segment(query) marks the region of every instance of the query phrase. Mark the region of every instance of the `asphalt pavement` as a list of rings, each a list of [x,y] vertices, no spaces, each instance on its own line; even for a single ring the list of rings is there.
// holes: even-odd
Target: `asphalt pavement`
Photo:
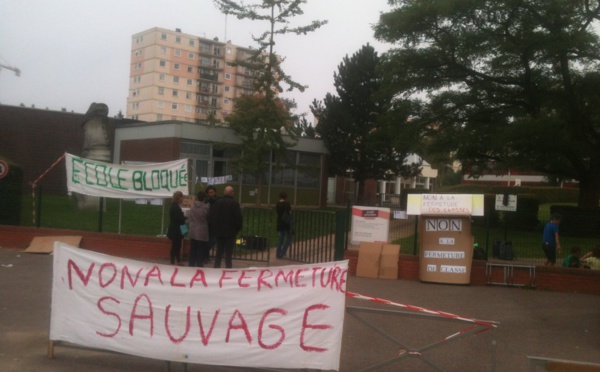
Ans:
[[[340,364],[340,371],[359,371],[388,361],[392,363],[373,369],[379,371],[528,371],[530,366],[527,355],[600,364],[600,296],[498,286],[472,286],[423,283],[418,281],[357,278],[351,275],[348,279],[347,291],[362,295],[365,299],[347,298]],[[18,250],[0,247],[0,371],[146,371],[212,371],[219,372],[247,370],[251,368],[232,368],[174,363],[64,345],[56,345],[53,359],[47,358],[52,276],[52,255],[25,254]],[[498,327],[478,326],[476,320],[493,321]],[[463,316],[466,320],[456,321],[448,314],[440,316],[441,312]],[[248,263],[234,262],[234,267],[246,267]],[[290,263],[277,260],[276,265]]]

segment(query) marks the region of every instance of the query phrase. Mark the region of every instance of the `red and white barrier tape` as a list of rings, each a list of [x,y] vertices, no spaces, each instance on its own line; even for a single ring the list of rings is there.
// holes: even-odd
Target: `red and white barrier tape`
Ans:
[[[370,297],[351,292],[346,292],[347,297],[355,298],[388,305],[404,308],[415,311],[420,312],[436,315],[447,318],[451,319],[455,319],[480,325],[488,327],[492,327],[497,328],[497,322],[484,321],[465,317],[445,312],[437,311],[411,305],[402,304],[383,299],[372,297]],[[468,330],[458,331],[457,333],[446,338],[447,339],[463,333]]]
[[[29,183],[32,185],[32,201],[33,209],[32,213],[33,219],[33,223],[35,226],[36,222],[36,212],[35,189],[39,181],[62,160],[63,160],[66,154],[66,152],[65,152],[46,170],[34,181]]]

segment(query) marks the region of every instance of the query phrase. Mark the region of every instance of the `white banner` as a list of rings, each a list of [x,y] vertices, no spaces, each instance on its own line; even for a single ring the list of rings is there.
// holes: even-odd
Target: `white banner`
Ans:
[[[348,261],[318,264],[256,268],[220,269],[181,267],[149,263],[114,257],[76,248],[57,241],[54,248],[54,263],[50,339],[70,342],[81,345],[161,360],[242,367],[338,370],[342,338]]]
[[[170,162],[147,164],[129,164],[125,166],[87,159],[72,155],[67,153],[65,157],[68,191],[92,196],[118,198],[148,198],[171,197],[175,191],[181,191],[184,195],[188,195],[188,182],[187,159],[182,159]]]

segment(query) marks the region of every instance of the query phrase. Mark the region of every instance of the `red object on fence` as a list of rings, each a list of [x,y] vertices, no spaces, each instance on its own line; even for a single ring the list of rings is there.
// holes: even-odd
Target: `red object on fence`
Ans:
[[[66,154],[66,152],[65,152],[46,170],[34,181],[29,183],[32,185],[32,201],[33,209],[32,213],[33,219],[33,223],[35,226],[36,222],[36,217],[35,210],[36,212],[35,191],[35,186],[36,188],[38,182],[51,170],[62,160],[63,160]]]

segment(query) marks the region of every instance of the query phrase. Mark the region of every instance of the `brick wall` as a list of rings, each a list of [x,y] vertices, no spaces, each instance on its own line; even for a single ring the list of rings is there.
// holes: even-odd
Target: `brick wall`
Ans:
[[[82,126],[85,115],[76,113],[4,105],[0,105],[0,154],[22,167],[23,173],[23,192],[31,193],[31,187],[27,182],[32,182],[44,172],[57,159],[65,152],[80,156],[83,149],[84,132]],[[43,187],[43,192],[49,194],[64,194],[66,190],[66,172],[64,163],[61,163],[46,175],[41,183]],[[111,150],[113,145],[115,124],[137,122],[129,119],[115,119],[109,117],[107,127]]]
[[[26,249],[34,236],[46,236],[75,235],[82,236],[80,247],[86,249],[119,257],[156,260],[169,258],[170,242],[166,237],[153,237],[54,229],[0,225],[0,246],[17,249]],[[555,267],[537,266],[535,284],[537,289],[573,293],[583,293],[600,295],[600,271],[592,270]],[[398,279],[407,280],[418,280],[419,275],[419,261],[418,256],[401,254],[398,264]],[[471,285],[487,285],[485,261],[474,260],[472,265],[471,274]],[[529,284],[529,269],[515,267],[513,280],[513,284]],[[346,250],[344,258],[349,260],[349,275],[356,275],[356,268],[358,261],[358,250]],[[491,282],[504,282],[504,271],[497,268],[492,271]],[[184,254],[189,250],[189,246],[184,246]]]
[[[560,292],[593,294],[600,295],[600,271],[594,270],[578,269],[574,269],[559,267],[536,266],[535,275],[535,285],[537,289],[548,290]],[[409,280],[419,280],[419,260],[418,256],[401,254],[398,264],[398,279]],[[470,285],[487,285],[486,268],[486,261],[474,260],[472,264]],[[513,271],[512,284],[519,285],[531,285],[530,272],[528,268],[515,267]],[[344,258],[349,260],[349,274],[356,275],[356,269],[358,261],[358,250],[346,250]],[[503,283],[505,279],[503,267],[495,267],[491,272],[491,282]]]

